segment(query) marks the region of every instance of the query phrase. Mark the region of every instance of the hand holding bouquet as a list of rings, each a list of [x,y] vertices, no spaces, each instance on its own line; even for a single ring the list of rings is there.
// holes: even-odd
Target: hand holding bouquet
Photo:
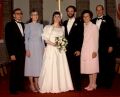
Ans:
[[[61,37],[56,37],[55,40],[56,45],[60,52],[61,51],[63,51],[61,50],[66,51],[66,47],[68,43],[68,42],[64,36],[59,36]]]

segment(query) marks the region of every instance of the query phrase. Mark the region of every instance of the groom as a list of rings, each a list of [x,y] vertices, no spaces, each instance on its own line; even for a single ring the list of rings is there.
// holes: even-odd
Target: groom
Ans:
[[[67,15],[69,19],[65,21],[64,22],[63,24],[65,28],[65,36],[68,41],[67,50],[66,54],[67,56],[69,66],[71,75],[74,88],[74,90],[79,91],[81,87],[80,84],[80,53],[82,45],[83,37],[83,26],[80,20],[75,18],[76,10],[77,9],[73,6],[71,5],[66,8]]]

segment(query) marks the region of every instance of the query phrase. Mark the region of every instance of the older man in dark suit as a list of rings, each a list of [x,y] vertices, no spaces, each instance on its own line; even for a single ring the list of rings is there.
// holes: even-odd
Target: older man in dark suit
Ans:
[[[115,29],[114,25],[113,20],[110,16],[106,15],[105,17],[104,12],[104,7],[101,5],[97,5],[96,10],[97,16],[94,20],[93,18],[93,23],[94,23],[98,26],[99,32],[99,59],[100,73],[98,75],[97,82],[98,86],[101,86],[99,87],[103,86],[107,88],[110,88],[112,85],[112,83],[114,75],[115,58],[114,54],[115,38]]]
[[[23,91],[24,89],[24,68],[25,52],[24,37],[23,29],[24,31],[24,25],[21,21],[22,17],[22,12],[20,8],[15,8],[17,9],[13,10],[13,15],[12,13],[13,19],[11,21],[6,24],[5,29],[5,39],[7,48],[10,58],[11,61],[10,66],[11,67],[10,70],[10,78],[9,87],[10,93],[15,94],[18,92],[16,91]]]
[[[81,87],[80,84],[80,53],[82,45],[83,39],[83,26],[79,19],[77,19],[75,18],[76,12],[76,8],[73,6],[71,5],[66,8],[67,15],[69,19],[65,21],[64,20],[65,32],[65,37],[67,38],[68,42],[66,55],[67,55],[68,62],[69,66],[72,79],[74,88],[77,91],[79,91]]]

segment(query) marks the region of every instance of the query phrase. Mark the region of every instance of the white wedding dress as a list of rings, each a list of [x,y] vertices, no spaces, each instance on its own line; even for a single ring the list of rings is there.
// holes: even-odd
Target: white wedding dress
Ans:
[[[57,48],[57,47],[47,44],[46,48],[45,49],[43,59],[43,63],[40,75],[38,84],[39,84],[41,94],[42,93],[56,93],[65,92],[71,90],[73,90],[73,86],[69,70],[68,63],[67,61],[65,52],[63,51],[60,52]],[[58,28],[56,28],[51,25],[46,25],[48,26],[45,26],[43,35],[43,39],[45,40],[49,40],[53,42],[55,42],[55,37],[63,36],[64,34],[64,27]]]

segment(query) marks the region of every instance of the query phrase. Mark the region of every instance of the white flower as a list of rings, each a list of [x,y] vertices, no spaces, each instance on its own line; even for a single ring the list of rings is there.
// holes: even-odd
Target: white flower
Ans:
[[[104,22],[106,22],[106,20],[101,20]]]
[[[73,24],[76,26],[77,26],[77,23]]]

